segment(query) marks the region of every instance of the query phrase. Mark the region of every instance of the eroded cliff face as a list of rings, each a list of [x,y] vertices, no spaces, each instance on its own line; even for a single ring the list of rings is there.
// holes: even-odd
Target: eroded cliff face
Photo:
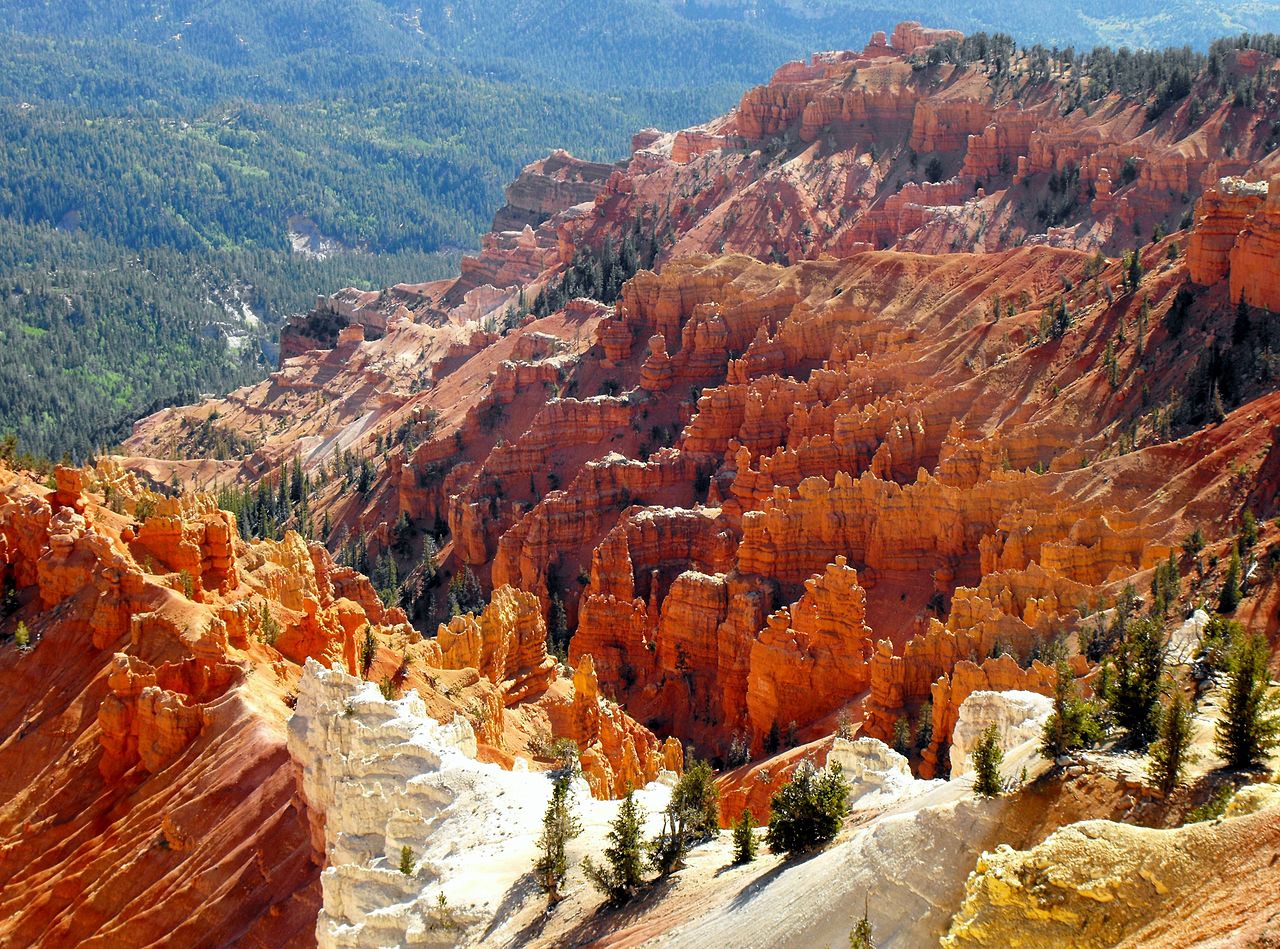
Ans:
[[[718,756],[736,735],[759,754],[773,736],[818,737],[842,714],[883,740],[931,700],[933,735],[920,764],[927,775],[943,764],[956,710],[966,694],[987,688],[1051,691],[1053,672],[1027,663],[1092,606],[1167,557],[1179,538],[1197,526],[1217,537],[1264,476],[1276,406],[1271,395],[1250,403],[1216,429],[1175,428],[1190,368],[1182,353],[1209,346],[1233,332],[1228,280],[1199,291],[1187,287],[1203,242],[1197,229],[1190,265],[1174,252],[1178,233],[1140,251],[1144,280],[1126,289],[1122,262],[1065,248],[1028,246],[991,254],[923,254],[880,251],[783,267],[739,256],[678,258],[630,280],[613,308],[581,302],[500,336],[472,335],[470,356],[436,344],[438,379],[427,392],[360,399],[349,386],[328,410],[361,415],[321,441],[324,419],[297,410],[359,373],[400,372],[392,337],[291,362],[264,393],[296,440],[282,437],[255,457],[310,446],[302,461],[324,473],[340,453],[380,438],[389,462],[363,495],[329,478],[312,502],[334,516],[333,537],[359,531],[385,550],[398,515],[415,525],[448,524],[443,577],[469,567],[493,590],[508,585],[534,598],[544,625],[558,601],[572,630],[571,663],[590,657],[599,688],[652,729]],[[427,340],[466,329],[408,324],[401,330]],[[1047,314],[1066,308],[1070,322],[1059,339]],[[1245,466],[1244,480],[1228,478],[1227,457]]]
[[[284,573],[282,545],[245,545],[228,516],[206,501],[158,499],[117,469],[58,472],[56,493],[0,466],[0,575],[15,600],[3,623],[9,638],[20,621],[31,632],[31,647],[22,651],[10,640],[0,656],[0,674],[11,684],[4,707],[2,850],[4,937],[15,945],[235,941],[250,945],[311,943],[319,897],[317,877],[283,739],[294,666],[261,639],[268,616],[281,636],[307,621],[304,600],[316,607],[309,617],[340,643],[344,634],[313,574]],[[108,486],[113,502],[105,505],[99,492]],[[181,882],[198,877],[204,884],[196,889]]]
[[[1160,111],[1145,97],[1104,92],[1066,66],[1040,74],[1022,53],[1000,68],[931,61],[927,48],[948,36],[908,24],[857,52],[822,54],[784,67],[728,116],[691,130],[639,133],[629,160],[607,169],[557,155],[526,170],[483,246],[453,281],[334,296],[299,326],[297,352],[264,384],[141,421],[128,444],[130,471],[198,485],[284,473],[294,457],[318,484],[307,504],[335,550],[359,536],[372,558],[393,553],[401,576],[434,577],[411,627],[353,575],[326,601],[323,578],[337,574],[324,553],[295,539],[262,547],[258,582],[280,602],[282,669],[313,658],[355,673],[362,623],[397,630],[377,655],[371,681],[395,676],[408,655],[415,687],[435,719],[466,711],[480,760],[510,767],[561,736],[577,744],[590,791],[605,798],[679,768],[685,745],[725,765],[753,758],[724,779],[725,800],[766,817],[769,796],[803,757],[829,755],[834,733],[905,743],[919,778],[963,771],[976,726],[961,710],[992,702],[1033,732],[1059,673],[1039,659],[1060,651],[1131,582],[1140,591],[1194,529],[1210,540],[1204,557],[1179,559],[1187,602],[1214,596],[1243,509],[1265,522],[1278,514],[1280,402],[1267,358],[1275,286],[1275,161],[1266,127],[1204,86]],[[221,687],[221,674],[192,682],[130,663],[112,669],[112,767],[159,767],[198,721],[161,692],[201,697]],[[131,541],[215,603],[248,595],[244,573],[230,570],[226,522],[210,506],[140,529]],[[654,256],[605,302],[577,299],[540,318],[529,306],[590,252],[601,266],[638,241]],[[1259,557],[1241,619],[1275,637],[1275,566]],[[1224,69],[1274,97],[1275,59],[1250,51],[1227,54]],[[50,547],[75,547],[74,500],[22,515],[47,529]],[[475,614],[448,618],[448,582],[471,570],[489,602]],[[212,426],[226,427],[253,446],[247,457],[218,462],[199,451]],[[20,583],[68,596],[84,578],[26,566]],[[311,598],[269,578],[312,570],[318,592]],[[567,669],[547,657],[552,627],[569,654]],[[90,629],[121,622],[111,608],[96,606]],[[947,912],[941,900],[927,909],[936,936]],[[897,760],[875,758],[877,773],[900,774]],[[175,738],[146,741],[162,720]],[[348,322],[329,340],[329,312]],[[1075,655],[1073,676],[1092,671]]]
[[[1272,177],[1269,181],[1251,182],[1229,176],[1206,192],[1197,206],[1196,223],[1189,249],[1188,262],[1192,279],[1199,284],[1211,285],[1229,278],[1230,299],[1274,312],[1280,309],[1280,280],[1277,276],[1275,263],[1280,253],[1280,177]]]
[[[162,939],[251,945],[310,944],[315,938],[327,808],[314,807],[315,787],[297,787],[284,736],[304,662],[364,686],[366,692],[408,695],[416,714],[434,716],[468,739],[471,754],[510,770],[520,755],[524,771],[552,766],[547,737],[553,733],[578,743],[587,791],[609,799],[683,765],[679,744],[663,743],[602,697],[587,664],[570,680],[546,654],[546,631],[536,598],[504,587],[479,616],[464,614],[429,641],[408,625],[401,610],[385,608],[366,578],[334,564],[327,552],[289,531],[281,541],[244,542],[231,516],[205,496],[164,497],[151,493],[120,468],[106,461],[95,471],[58,469],[54,491],[0,465],[0,585],[6,592],[0,675],[13,682],[0,752],[6,803],[0,813],[6,937],[23,944],[105,941],[138,944]],[[31,634],[28,649],[13,644],[18,622]],[[204,882],[197,890],[175,884],[193,874]],[[166,898],[138,901],[160,889]]]

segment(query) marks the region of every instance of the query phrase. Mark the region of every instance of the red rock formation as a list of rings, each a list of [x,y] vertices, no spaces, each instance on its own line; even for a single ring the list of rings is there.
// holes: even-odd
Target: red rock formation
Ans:
[[[1215,187],[1207,190],[1197,205],[1195,222],[1188,248],[1187,263],[1191,279],[1200,284],[1211,285],[1226,279],[1231,269],[1232,251],[1254,213],[1262,207],[1269,195],[1266,183],[1250,183],[1237,178],[1225,178]]]
[[[602,701],[588,657],[571,683],[546,654],[546,630],[536,597],[505,587],[480,616],[460,616],[429,642],[409,627],[401,610],[385,608],[366,579],[291,532],[281,541],[244,542],[231,517],[205,497],[162,498],[137,488],[110,464],[97,472],[63,470],[53,493],[0,465],[0,581],[14,589],[18,614],[2,621],[9,637],[20,620],[31,631],[32,646],[0,650],[0,681],[39,680],[48,688],[8,690],[12,700],[0,709],[7,741],[0,742],[0,782],[7,802],[0,810],[0,879],[5,881],[3,937],[27,944],[128,940],[310,944],[320,893],[305,810],[296,800],[292,763],[283,745],[289,691],[305,658],[317,656],[393,688],[417,688],[432,713],[446,720],[461,711],[476,715],[483,755],[509,765],[528,749],[535,723],[558,722],[558,734],[577,741],[593,791],[609,797],[682,766],[679,742],[661,742],[616,706]],[[166,900],[136,905],[136,887],[167,890]],[[115,506],[132,514],[114,512],[94,490],[110,486]],[[176,885],[192,873],[208,885],[194,890]],[[372,637],[373,655],[362,656],[364,637]]]
[[[1280,175],[1271,179],[1270,192],[1265,203],[1253,215],[1245,232],[1241,234],[1231,254],[1230,297],[1235,300],[1245,300],[1248,304],[1274,312],[1280,311],[1280,278],[1277,274],[1277,262],[1280,258]]]
[[[1197,205],[1197,214],[1188,251],[1188,265],[1192,279],[1200,284],[1213,285],[1229,279],[1229,298],[1272,311],[1280,310],[1280,280],[1276,276],[1276,262],[1280,255],[1280,179],[1280,175],[1267,182],[1247,182],[1238,178],[1224,178],[1216,188],[1209,189]]]
[[[580,160],[561,149],[546,158],[526,166],[521,173],[505,190],[506,204],[495,214],[492,231],[521,231],[526,227],[536,228],[549,218],[574,206],[593,201],[616,166]]]
[[[821,718],[867,689],[871,679],[867,663],[872,651],[872,630],[865,624],[865,592],[859,587],[857,574],[842,555],[821,574],[806,581],[804,595],[791,607],[785,607],[768,617],[767,624],[752,644],[749,660],[747,696],[748,721],[754,735],[761,739],[776,725],[780,729],[789,721],[809,723]]]
[[[889,41],[894,49],[909,55],[919,49],[936,44],[945,40],[963,40],[963,33],[953,30],[924,28],[919,22],[905,21],[896,25]]]
[[[683,751],[679,742],[670,738],[661,743],[646,729],[636,723],[616,705],[601,696],[592,660],[588,654],[580,660],[573,676],[572,698],[568,703],[548,706],[553,732],[573,739],[579,747],[579,759],[585,777],[597,798],[616,798],[624,795],[628,787],[640,787],[655,779],[662,769],[678,773],[683,770]]]
[[[293,771],[283,747],[284,681],[271,672],[248,680],[253,661],[227,643],[226,626],[209,607],[193,603],[137,564],[120,535],[131,533],[127,518],[115,515],[88,494],[68,497],[74,479],[63,476],[53,496],[0,466],[0,531],[6,569],[17,583],[20,619],[32,630],[35,647],[25,654],[11,647],[0,658],[0,674],[7,682],[32,677],[46,684],[39,694],[23,689],[0,711],[8,738],[0,747],[5,805],[1,813],[4,938],[26,945],[125,941],[311,942],[319,897],[317,868],[310,863],[305,824],[293,807]],[[138,906],[136,893],[164,890],[167,898]],[[206,882],[198,891],[178,884],[194,875]],[[204,530],[198,519],[183,528]]]
[[[1069,70],[1033,80],[1022,57],[997,84],[982,65],[929,64],[920,49],[955,37],[908,23],[857,53],[824,54],[783,67],[728,116],[679,133],[637,135],[630,160],[605,174],[557,156],[513,189],[528,226],[491,234],[457,280],[397,296],[410,318],[388,318],[386,336],[292,361],[267,384],[219,402],[146,420],[131,445],[165,455],[213,411],[237,431],[267,430],[240,478],[274,470],[297,453],[327,480],[310,509],[332,515],[331,544],[362,530],[373,555],[386,551],[401,514],[410,522],[398,567],[414,568],[424,530],[440,533],[442,578],[468,564],[490,590],[510,584],[523,598],[515,643],[481,634],[485,617],[456,621],[459,650],[502,682],[475,689],[491,754],[510,757],[548,713],[503,701],[501,685],[537,671],[531,639],[558,597],[574,630],[572,660],[591,658],[595,688],[647,725],[721,755],[736,732],[758,749],[775,721],[817,738],[844,712],[881,738],[941,688],[937,741],[946,741],[949,709],[971,684],[1014,682],[1004,666],[976,666],[998,646],[1020,659],[1157,562],[1192,525],[1224,532],[1246,489],[1263,499],[1268,478],[1227,486],[1221,472],[1254,460],[1276,407],[1264,399],[1209,433],[1169,422],[1193,362],[1230,332],[1229,294],[1268,300],[1271,220],[1258,194],[1238,208],[1221,189],[1205,194],[1195,229],[1142,250],[1146,275],[1138,294],[1123,293],[1118,254],[1155,228],[1176,229],[1192,202],[1226,173],[1266,179],[1266,131],[1232,121],[1225,106],[1194,117],[1185,103],[1152,120],[1147,98],[1109,94],[1082,110]],[[615,246],[635,232],[658,239],[653,271],[636,274],[613,306],[575,300],[559,313],[491,333],[482,322],[555,280],[578,249]],[[324,651],[354,663],[354,613],[298,602],[280,640],[287,657]],[[1214,286],[1194,294],[1182,336],[1173,340],[1165,320],[1189,274]],[[351,452],[387,459],[362,494],[336,466]],[[1229,68],[1272,88],[1271,57],[1234,57]],[[1063,302],[1072,328],[1054,338],[1041,316]],[[345,629],[340,647],[315,632],[332,621]],[[153,460],[138,466],[165,481],[171,469]],[[562,681],[541,693],[571,706]]]
[[[480,615],[464,614],[441,626],[435,644],[438,648],[439,660],[431,663],[442,668],[457,669],[474,668],[483,676],[502,688],[505,703],[511,704],[546,691],[555,675],[555,662],[546,653],[546,630],[537,598],[531,594],[518,592],[507,585],[495,590],[491,600]]]

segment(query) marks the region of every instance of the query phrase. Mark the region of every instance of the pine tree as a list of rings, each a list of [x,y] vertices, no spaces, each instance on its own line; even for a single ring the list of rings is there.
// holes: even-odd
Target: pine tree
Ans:
[[[300,503],[306,495],[305,486],[305,479],[299,455],[295,455],[292,460],[290,468],[289,491],[289,500],[295,504]]]
[[[28,627],[23,621],[19,621],[15,633],[15,642],[19,649],[25,650],[30,647],[31,641],[31,635]]]
[[[1099,737],[1100,729],[1093,705],[1080,698],[1069,663],[1063,658],[1056,665],[1057,676],[1054,695],[1054,709],[1044,726],[1040,752],[1043,757],[1053,760],[1069,752],[1091,743]]]
[[[1172,699],[1162,715],[1158,740],[1151,745],[1148,775],[1163,794],[1168,795],[1183,782],[1187,766],[1195,760],[1195,756],[1189,749],[1192,736],[1191,731],[1193,718],[1192,711],[1181,690],[1175,684]]]
[[[1128,623],[1115,657],[1115,680],[1110,686],[1108,705],[1116,723],[1125,733],[1125,743],[1132,748],[1143,749],[1156,737],[1161,709],[1159,699],[1165,664],[1165,643],[1160,624],[1153,618],[1147,617]]]
[[[1210,417],[1215,424],[1220,424],[1225,420],[1226,414],[1225,408],[1217,381],[1216,380],[1212,383],[1210,398]]]
[[[415,856],[413,850],[406,844],[402,849],[398,868],[400,873],[406,876],[412,876],[415,868]]]
[[[556,903],[559,898],[559,888],[567,877],[568,863],[566,849],[567,843],[582,833],[582,823],[573,812],[571,772],[559,772],[554,780],[552,792],[543,820],[543,829],[538,842],[540,854],[534,865],[534,871],[539,884],[547,894],[549,903]]]
[[[1233,546],[1219,601],[1219,612],[1226,614],[1233,613],[1238,606],[1242,598],[1242,592],[1240,583],[1241,565],[1238,544]]]
[[[984,797],[993,797],[999,795],[1003,788],[1003,780],[1000,769],[1003,758],[1003,751],[999,743],[999,731],[993,723],[983,730],[971,754],[974,770],[974,791]]]
[[[678,868],[691,847],[714,837],[719,832],[719,794],[710,765],[706,762],[691,758],[682,777],[674,789],[663,815],[663,828],[659,835],[649,846],[651,864],[663,877]]]
[[[483,591],[477,578],[469,566],[465,566],[451,580],[449,586],[449,599],[450,617],[468,613],[477,613],[484,609],[485,603]]]
[[[1242,292],[1236,311],[1236,316],[1232,330],[1232,345],[1239,345],[1247,339],[1251,330],[1251,323],[1249,309]]]
[[[920,708],[917,717],[916,742],[917,749],[925,749],[931,745],[933,736],[933,706],[931,700],[926,700]]]
[[[1258,542],[1258,527],[1256,518],[1251,510],[1246,509],[1243,513],[1239,535],[1239,544],[1241,549],[1246,552],[1250,551]]]
[[[367,680],[376,656],[377,643],[371,626],[366,624],[361,642],[360,653],[360,665],[361,677]]]
[[[1139,287],[1144,274],[1144,269],[1142,264],[1140,252],[1136,249],[1126,256],[1126,263],[1125,280],[1128,290],[1133,291]]]
[[[753,832],[755,825],[754,815],[748,808],[744,808],[738,819],[734,822],[732,830],[734,851],[734,863],[741,864],[752,862],[755,858],[757,850],[757,841]]]
[[[1152,600],[1151,615],[1163,619],[1167,617],[1170,606],[1176,602],[1179,594],[1181,577],[1175,554],[1171,551],[1167,560],[1157,565],[1154,571],[1151,586]]]
[[[1072,318],[1065,300],[1059,297],[1053,305],[1050,326],[1050,332],[1053,338],[1061,339],[1069,330],[1072,323]]]
[[[567,617],[560,595],[552,595],[547,626],[548,652],[562,661],[567,660],[570,636]]]
[[[1266,639],[1258,634],[1238,637],[1230,656],[1226,698],[1216,730],[1215,749],[1231,768],[1246,769],[1260,766],[1273,748],[1280,744],[1280,692],[1271,688],[1268,667],[1270,652]]]
[[[910,724],[905,716],[901,716],[896,719],[894,726],[894,736],[893,749],[904,756],[910,753]]]
[[[608,834],[609,846],[604,850],[605,865],[598,866],[588,858],[582,864],[589,881],[613,904],[625,903],[644,882],[643,869],[643,820],[632,789],[628,789]]]
[[[274,646],[278,639],[280,632],[279,624],[272,614],[266,601],[261,606],[259,621],[259,637],[262,642]]]
[[[770,728],[764,740],[764,749],[766,753],[770,755],[774,754],[779,750],[781,743],[781,738],[780,729],[776,718],[772,723]]]
[[[791,780],[772,796],[771,805],[772,814],[765,839],[773,852],[789,854],[803,851],[827,842],[836,836],[848,811],[849,785],[839,764],[831,765],[819,772],[807,758],[798,765]]]

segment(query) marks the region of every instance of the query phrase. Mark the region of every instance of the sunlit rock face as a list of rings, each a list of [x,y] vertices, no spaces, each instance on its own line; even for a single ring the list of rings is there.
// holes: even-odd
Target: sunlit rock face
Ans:
[[[540,899],[530,877],[552,783],[549,776],[518,765],[511,770],[476,760],[477,742],[472,728],[461,715],[444,724],[433,719],[417,696],[388,702],[374,685],[309,661],[299,687],[296,710],[289,723],[288,743],[310,824],[317,861],[326,867],[321,875],[323,902],[315,933],[321,947],[377,947],[389,945],[442,945],[512,939],[510,912],[525,902]],[[601,839],[617,802],[593,802],[587,782],[580,776],[574,780],[575,808],[587,830],[582,841],[570,844],[575,863]],[[668,793],[667,784],[655,784],[637,793],[652,825]]]
[[[1052,700],[1040,694],[1012,690],[1000,692],[981,691],[973,693],[963,701],[952,737],[950,756],[951,775],[953,779],[973,770],[972,751],[983,731],[992,725],[996,727],[1000,749],[1008,750],[1030,741],[1038,741],[1043,733],[1044,725],[1052,711]]]

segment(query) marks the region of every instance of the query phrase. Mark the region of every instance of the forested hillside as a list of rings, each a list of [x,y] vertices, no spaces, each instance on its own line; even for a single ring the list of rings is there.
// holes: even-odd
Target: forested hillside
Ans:
[[[135,418],[159,407],[232,388],[264,373],[275,359],[272,341],[283,318],[342,285],[374,287],[445,276],[490,223],[506,182],[531,159],[562,146],[592,157],[618,157],[637,126],[691,121],[711,111],[707,90],[638,91],[614,95],[463,72],[447,64],[375,69],[343,86],[328,72],[331,50],[259,70],[231,70],[179,51],[153,50],[129,41],[14,36],[0,57],[0,433],[18,434],[24,449],[43,455],[80,457],[122,438]],[[321,252],[298,253],[293,243]]]
[[[279,0],[0,2],[0,173],[0,220],[6,245],[0,257],[0,432],[15,432],[33,452],[79,456],[122,437],[132,419],[160,405],[223,389],[265,371],[274,356],[270,342],[281,319],[344,284],[372,287],[442,275],[488,226],[507,181],[525,164],[558,146],[597,160],[622,156],[633,131],[646,125],[684,127],[723,111],[782,62],[819,48],[860,46],[869,32],[908,16],[969,30],[994,26],[1044,43],[1198,42],[1227,30],[1280,27],[1280,4],[1094,3],[1087,14],[1039,0],[1013,10],[878,0],[615,0],[432,0]]]

